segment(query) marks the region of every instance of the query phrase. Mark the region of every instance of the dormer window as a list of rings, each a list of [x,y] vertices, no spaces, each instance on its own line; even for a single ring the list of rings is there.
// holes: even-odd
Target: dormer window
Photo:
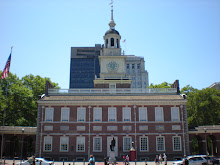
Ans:
[[[111,47],[114,47],[114,38],[111,38]]]

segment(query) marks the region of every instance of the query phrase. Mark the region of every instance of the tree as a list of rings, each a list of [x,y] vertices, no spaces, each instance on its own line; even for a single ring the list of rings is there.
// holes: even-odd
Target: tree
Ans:
[[[164,83],[154,85],[152,82],[148,88],[171,88],[171,86],[172,84],[166,82],[162,82]]]
[[[188,123],[190,128],[194,128],[195,126],[204,125],[215,125],[220,124],[220,91],[215,89],[207,88],[200,90],[195,89],[190,87],[190,92],[188,89],[187,94],[187,98],[188,102],[187,103]]]
[[[45,78],[40,77],[39,75],[35,76],[31,74],[29,75],[24,76],[21,80],[23,84],[24,85],[31,90],[32,90],[34,96],[34,100],[38,100],[40,95],[44,94],[45,90],[45,85],[47,80],[50,81],[51,83],[54,87],[58,87],[58,84],[56,83],[51,82],[52,81],[48,78],[47,77]]]
[[[0,124],[2,125],[3,120],[4,108],[6,105],[5,125],[16,126],[36,126],[37,110],[37,105],[36,101],[39,99],[39,95],[43,94],[45,90],[45,86],[46,80],[48,80],[56,87],[58,87],[58,84],[54,83],[51,82],[49,78],[43,78],[39,76],[28,75],[23,77],[21,80],[15,75],[11,73],[10,73],[8,78],[6,79],[1,79],[0,82],[0,110],[1,114],[0,119]],[[6,98],[7,81],[8,83],[8,89],[7,96]]]

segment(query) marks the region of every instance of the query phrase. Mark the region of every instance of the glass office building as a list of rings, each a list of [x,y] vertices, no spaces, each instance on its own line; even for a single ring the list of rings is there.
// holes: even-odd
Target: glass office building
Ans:
[[[71,50],[71,55],[70,74],[70,88],[94,88],[94,84],[93,81],[95,78],[95,76],[99,77],[100,69],[99,61],[98,56],[100,55],[101,45],[97,44],[96,43],[95,47],[72,47]]]

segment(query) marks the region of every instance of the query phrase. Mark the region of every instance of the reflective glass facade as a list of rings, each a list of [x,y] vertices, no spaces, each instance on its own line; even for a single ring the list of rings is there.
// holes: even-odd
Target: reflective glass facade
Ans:
[[[70,78],[70,88],[94,88],[94,84],[93,81],[95,78],[95,74],[98,78],[99,77],[100,69],[98,57],[93,57],[95,58],[71,58]]]

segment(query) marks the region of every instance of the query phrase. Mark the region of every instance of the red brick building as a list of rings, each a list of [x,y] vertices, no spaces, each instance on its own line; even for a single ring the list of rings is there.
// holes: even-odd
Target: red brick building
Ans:
[[[186,100],[176,92],[177,88],[163,89],[159,89],[133,90],[124,88],[124,91],[116,88],[113,92],[111,89],[72,89],[68,90],[52,89],[48,89],[48,94],[38,101],[39,108],[38,111],[38,122],[36,144],[36,155],[39,156],[57,160],[65,159],[70,160],[74,159],[78,160],[87,159],[90,154],[94,154],[97,160],[103,160],[103,158],[109,156],[110,147],[110,143],[113,138],[116,140],[115,153],[117,160],[122,159],[122,155],[128,155],[132,145],[136,150],[137,161],[147,159],[152,160],[158,154],[166,153],[169,159],[177,158],[189,153],[187,120],[186,107]]]

